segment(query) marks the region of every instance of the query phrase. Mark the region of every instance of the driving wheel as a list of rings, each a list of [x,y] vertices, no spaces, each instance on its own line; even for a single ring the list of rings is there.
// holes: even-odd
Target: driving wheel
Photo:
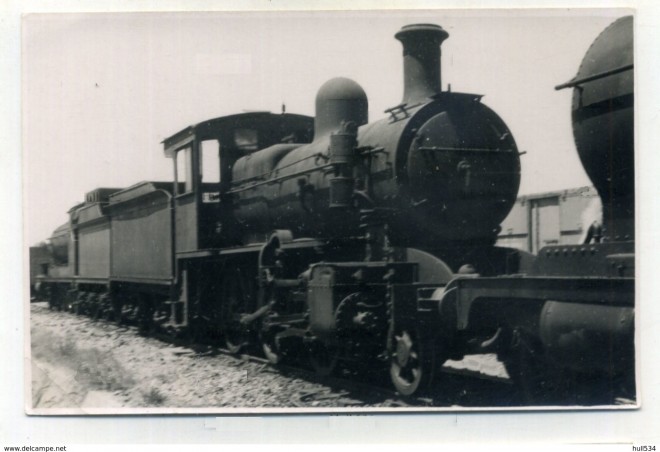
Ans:
[[[308,347],[308,356],[312,367],[318,376],[329,376],[335,369],[339,359],[339,348],[335,345],[327,344],[321,341],[312,341]]]
[[[240,323],[241,316],[248,312],[246,293],[243,286],[240,271],[236,268],[235,270],[227,272],[223,286],[225,308],[224,311],[224,340],[227,350],[231,353],[238,354],[249,341],[249,335],[246,326]]]
[[[276,334],[273,328],[264,327],[260,332],[259,336],[263,352],[265,356],[271,364],[275,365],[280,363],[282,360],[282,355],[278,344],[276,338]]]

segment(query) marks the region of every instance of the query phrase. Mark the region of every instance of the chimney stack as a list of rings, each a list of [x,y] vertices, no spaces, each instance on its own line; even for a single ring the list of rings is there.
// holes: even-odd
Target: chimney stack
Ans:
[[[404,94],[402,104],[413,104],[424,101],[428,98],[441,92],[441,70],[440,66],[441,54],[440,44],[450,35],[441,27],[434,24],[415,24],[405,26],[394,36],[403,44],[404,70]]]

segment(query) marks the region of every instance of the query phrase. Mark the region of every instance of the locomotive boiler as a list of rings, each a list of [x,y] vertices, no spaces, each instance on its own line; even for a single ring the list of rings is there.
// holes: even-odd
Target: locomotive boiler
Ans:
[[[87,194],[85,202],[71,209],[69,223],[57,232],[70,234],[65,273],[40,278],[52,305],[121,320],[134,317],[143,328],[221,337],[230,352],[260,349],[273,364],[305,354],[318,374],[328,374],[341,364],[388,374],[393,385],[402,395],[414,395],[431,383],[443,362],[473,353],[497,353],[512,378],[531,397],[560,381],[551,369],[628,379],[633,372],[634,251],[633,230],[632,117],[632,77],[630,21],[618,21],[596,41],[571,86],[577,86],[573,112],[576,139],[584,163],[605,203],[602,242],[572,247],[547,247],[535,257],[523,251],[495,246],[499,226],[515,202],[520,180],[520,155],[511,132],[497,114],[481,102],[481,95],[441,90],[441,46],[449,33],[435,24],[406,25],[394,36],[403,44],[403,99],[376,122],[368,122],[368,98],[358,83],[342,77],[329,80],[317,92],[315,117],[257,112],[215,118],[186,128],[163,141],[164,152],[173,162],[174,182],[143,182],[124,189],[101,188]],[[618,161],[616,177],[601,164],[600,152],[606,152],[607,161]],[[621,133],[600,133],[614,120],[621,125]]]
[[[510,210],[518,192],[520,167],[518,151],[512,135],[501,119],[481,101],[481,95],[441,92],[440,63],[440,45],[449,35],[439,26],[424,24],[405,27],[395,35],[403,43],[404,65],[404,94],[401,103],[387,110],[386,118],[367,124],[368,99],[361,87],[351,80],[339,78],[328,81],[317,93],[314,138],[312,143],[291,150],[279,145],[259,151],[238,160],[234,167],[231,193],[235,198],[235,215],[246,235],[266,234],[275,229],[289,229],[296,237],[323,237],[357,235],[361,210],[377,210],[387,217],[388,236],[393,245],[426,249],[453,248],[457,242],[492,246],[501,222]]]

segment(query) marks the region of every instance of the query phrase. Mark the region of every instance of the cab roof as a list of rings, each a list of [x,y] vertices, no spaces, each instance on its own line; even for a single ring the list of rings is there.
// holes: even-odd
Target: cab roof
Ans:
[[[217,139],[226,146],[233,136],[233,132],[238,129],[252,129],[257,131],[259,138],[259,149],[281,142],[290,135],[295,134],[298,141],[302,143],[311,142],[314,124],[314,118],[309,116],[285,113],[281,114],[275,114],[268,112],[246,112],[207,120],[187,127],[162,141],[167,156],[172,156],[174,152],[192,141],[195,137],[199,140],[212,139]]]

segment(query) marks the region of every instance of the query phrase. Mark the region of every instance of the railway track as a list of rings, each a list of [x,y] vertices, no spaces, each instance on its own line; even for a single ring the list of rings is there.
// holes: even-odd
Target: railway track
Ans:
[[[494,406],[516,406],[514,391],[508,378],[494,376],[467,369],[454,368],[446,366],[441,369],[437,382],[439,387],[421,396],[404,397],[388,387],[385,373],[380,384],[367,381],[369,377],[361,374],[358,371],[344,368],[342,372],[326,376],[319,376],[312,370],[306,368],[304,363],[292,364],[273,364],[265,358],[249,354],[234,354],[222,347],[214,346],[203,347],[198,344],[190,347],[195,356],[212,356],[220,354],[237,360],[261,364],[261,371],[277,372],[287,377],[302,379],[323,386],[312,389],[307,388],[296,392],[290,397],[291,407],[300,408],[314,408],[330,403],[337,407],[358,408],[372,407],[387,408],[401,408],[413,411],[421,409],[466,406],[477,406],[488,399],[494,400]],[[493,390],[502,397],[494,397]]]
[[[377,372],[366,373],[349,366],[341,366],[336,373],[326,376],[319,376],[312,369],[311,365],[300,359],[274,365],[264,357],[258,356],[257,352],[236,354],[210,340],[202,342],[192,342],[189,338],[172,335],[164,332],[155,332],[150,337],[179,348],[178,355],[187,355],[193,358],[212,358],[219,355],[232,359],[239,366],[249,362],[257,365],[256,378],[266,373],[277,374],[292,380],[301,380],[310,384],[291,391],[286,408],[321,409],[332,407],[354,409],[387,408],[412,411],[449,408],[513,408],[535,404],[523,399],[506,375],[492,369],[498,364],[492,356],[472,356],[460,362],[448,362],[442,367],[429,391],[421,396],[403,397],[388,386],[386,368],[381,369]],[[114,323],[107,320],[84,317],[70,313],[60,313],[73,318],[108,326]],[[122,325],[124,339],[129,341],[131,336],[140,334],[138,327],[132,324]],[[45,305],[38,303],[31,308],[38,312],[50,312]],[[614,403],[623,405],[631,402],[621,396]]]
[[[487,385],[496,381],[500,391],[510,389],[508,382],[505,378],[497,378],[467,369],[460,369],[445,367],[439,380],[439,385],[443,387],[452,387],[451,392],[439,392],[419,397],[410,397],[404,398],[388,387],[386,368],[380,369],[381,378],[374,376],[377,372],[365,373],[345,365],[337,373],[327,376],[318,376],[304,360],[273,365],[254,350],[250,353],[235,354],[211,340],[193,343],[189,337],[170,334],[165,331],[155,331],[147,336],[180,348],[179,355],[187,355],[193,358],[211,358],[220,355],[236,360],[238,365],[249,362],[260,365],[258,373],[267,372],[276,373],[292,379],[301,379],[314,385],[293,392],[289,399],[289,407],[302,408],[321,408],[329,406],[355,408],[403,408],[412,410],[433,407],[459,406],[459,404],[478,405],[478,400],[483,400],[483,391],[476,382],[483,381]],[[59,314],[93,324],[110,326],[116,323],[103,319],[93,319],[89,317],[67,312],[57,312]],[[129,342],[131,335],[144,335],[133,321],[121,325],[120,334]],[[45,313],[51,312],[44,303],[33,303],[31,308],[35,311]]]

